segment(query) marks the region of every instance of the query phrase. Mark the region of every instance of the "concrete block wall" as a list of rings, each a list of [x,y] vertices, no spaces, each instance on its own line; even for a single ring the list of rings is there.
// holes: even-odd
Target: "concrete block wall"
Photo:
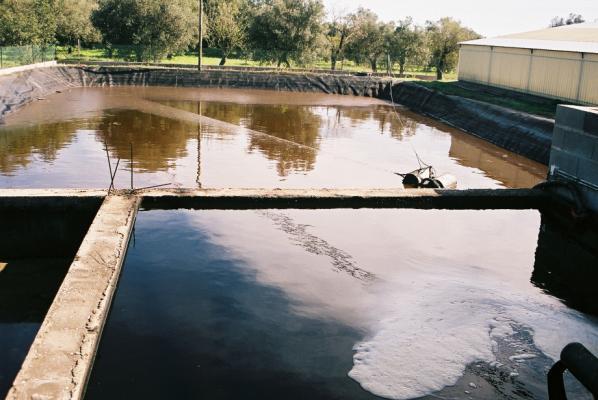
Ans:
[[[585,203],[592,211],[598,213],[598,107],[587,107],[558,105],[549,165],[549,180],[564,180],[577,184],[583,194]]]

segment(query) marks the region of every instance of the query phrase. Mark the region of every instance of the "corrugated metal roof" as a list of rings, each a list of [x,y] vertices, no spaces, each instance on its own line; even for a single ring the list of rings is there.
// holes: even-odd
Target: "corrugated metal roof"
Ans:
[[[584,23],[521,33],[508,35],[492,38],[487,38],[463,42],[460,44],[484,46],[506,47],[530,49],[562,51],[590,53],[594,53],[598,54],[598,23]]]

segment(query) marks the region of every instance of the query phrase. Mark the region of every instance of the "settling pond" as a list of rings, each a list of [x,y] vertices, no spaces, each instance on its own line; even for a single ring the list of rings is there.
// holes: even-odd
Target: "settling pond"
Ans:
[[[566,343],[579,340],[595,352],[598,348],[598,321],[593,317],[568,307],[550,290],[563,282],[550,280],[553,268],[568,260],[583,269],[577,257],[560,258],[552,253],[558,244],[560,252],[566,251],[565,238],[541,238],[546,228],[538,211],[314,210],[149,210],[141,211],[90,381],[86,398],[333,399],[417,398],[546,399],[546,373]],[[572,399],[592,398],[570,379]],[[598,260],[594,255],[585,267],[593,268]]]
[[[593,299],[579,299],[554,285],[554,267],[597,263],[593,250],[577,261],[579,251],[549,253],[565,243],[557,234],[546,239],[544,218],[539,211],[308,210],[216,211],[217,210],[141,210],[87,392],[87,398],[228,398],[349,399],[441,397],[446,398],[546,398],[545,373],[565,344],[577,340],[598,353],[598,327]],[[72,89],[35,102],[10,115],[0,129],[0,188],[107,188],[117,163],[116,188],[129,188],[132,168],[135,187],[274,188],[401,188],[401,178],[394,173],[411,171],[419,165],[416,155],[440,172],[456,175],[459,188],[531,187],[545,178],[546,167],[418,115],[377,100],[356,97],[257,91],[139,87]],[[19,349],[3,381],[14,374],[39,324],[27,325],[27,317],[9,317],[13,332],[7,340]],[[67,258],[47,265],[61,278]],[[587,395],[570,379],[571,389],[580,399]],[[46,292],[55,293],[56,282]],[[582,278],[579,285],[592,284]]]
[[[456,175],[460,188],[529,187],[546,177],[546,167],[466,134],[402,109],[394,110],[387,102],[359,97],[243,90],[120,87],[73,89],[35,102],[8,116],[5,126],[0,125],[0,187],[49,187],[105,188],[110,182],[106,146],[114,169],[118,158],[120,163],[115,182],[117,188],[130,188],[130,169],[133,165],[135,188],[162,185],[173,187],[273,187],[290,188],[313,187],[340,188],[401,187],[401,179],[393,172],[408,172],[418,167],[417,152],[423,161],[434,166],[438,172]]]

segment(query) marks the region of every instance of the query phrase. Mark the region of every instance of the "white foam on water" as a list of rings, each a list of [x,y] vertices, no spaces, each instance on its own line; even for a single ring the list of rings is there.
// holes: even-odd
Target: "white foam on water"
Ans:
[[[549,296],[534,298],[510,291],[508,287],[500,287],[483,284],[475,286],[442,279],[431,280],[428,275],[426,284],[415,287],[394,297],[391,308],[387,308],[379,314],[393,315],[380,320],[371,337],[355,346],[354,367],[348,374],[366,390],[379,396],[391,399],[410,399],[430,394],[455,384],[463,374],[467,365],[480,361],[498,365],[496,338],[510,338],[514,333],[513,326],[523,326],[531,330],[536,347],[554,360],[566,343],[576,340],[582,342],[595,351],[598,347],[598,333],[595,326],[582,315],[567,308]],[[523,353],[510,357],[511,361],[522,363],[534,358],[535,354]]]
[[[259,283],[282,288],[293,304],[293,311],[304,315],[340,321],[366,332],[363,340],[355,345],[354,364],[348,374],[366,390],[388,399],[408,399],[431,394],[457,382],[469,364],[482,360],[497,368],[510,361],[512,368],[531,361],[528,355],[536,350],[555,360],[566,343],[580,341],[593,352],[598,352],[598,325],[579,312],[569,309],[558,300],[530,284],[540,214],[524,211],[446,212],[399,210],[359,213],[349,210],[318,212],[291,210],[284,212],[309,233],[350,254],[354,264],[376,276],[373,282],[367,283],[331,268],[329,256],[308,251],[281,229],[272,220],[254,212],[206,212],[194,215],[193,222],[206,229],[213,241],[247,264],[246,268]],[[518,343],[515,328],[529,331],[535,343]],[[498,344],[507,341],[512,353],[497,359]],[[517,358],[508,360],[514,353]]]

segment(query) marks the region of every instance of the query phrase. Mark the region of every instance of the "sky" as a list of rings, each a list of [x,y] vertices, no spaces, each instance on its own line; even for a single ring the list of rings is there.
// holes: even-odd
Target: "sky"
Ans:
[[[379,15],[382,20],[387,21],[397,20],[411,15],[417,23],[422,24],[427,20],[435,20],[447,16],[453,17],[484,36],[488,37],[547,28],[551,19],[556,16],[565,16],[572,12],[582,15],[588,21],[598,21],[598,0],[501,0],[497,1],[477,0],[411,0],[407,1],[393,0],[323,0],[328,10],[333,9],[340,11],[352,11],[361,6],[371,9]]]

